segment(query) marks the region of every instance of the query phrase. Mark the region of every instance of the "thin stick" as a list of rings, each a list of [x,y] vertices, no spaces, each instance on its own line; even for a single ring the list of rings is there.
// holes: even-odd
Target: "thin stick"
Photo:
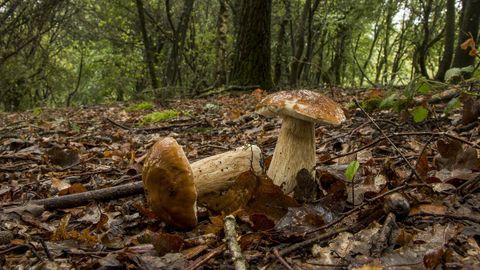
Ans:
[[[244,258],[240,247],[236,239],[237,235],[236,230],[236,223],[234,215],[229,215],[224,218],[224,222],[225,240],[227,243],[228,248],[232,256],[232,259],[234,263],[235,270],[247,270],[248,268],[246,259]]]
[[[461,142],[469,145],[475,148],[480,149],[480,146],[474,143],[470,142],[463,138],[444,132],[403,132],[401,133],[394,133],[387,136],[390,138],[404,136],[433,136],[437,137],[444,136]],[[354,154],[363,150],[371,147],[377,144],[382,141],[388,139],[386,138],[380,138],[362,147],[347,153],[341,154],[323,161],[318,162],[321,164],[326,163],[339,158],[350,155]]]
[[[218,247],[214,249],[213,249],[207,254],[199,260],[197,260],[191,265],[187,268],[184,270],[194,270],[200,267],[213,258],[220,254],[225,248],[225,244],[223,244]]]
[[[353,225],[353,226],[346,227],[342,227],[342,228],[321,234],[313,238],[308,239],[291,245],[290,246],[279,251],[279,254],[283,256],[290,253],[295,250],[312,244],[335,236],[340,233],[345,232],[354,228],[357,225]]]
[[[280,255],[278,250],[277,249],[273,249],[273,253],[278,260],[289,270],[294,270],[282,256]]]
[[[416,170],[413,166],[404,155],[387,135],[378,125],[375,121],[360,105],[356,99],[354,99],[354,101],[357,106],[367,117],[370,121],[376,128],[387,140],[397,152],[398,152],[417,178],[424,183],[424,179],[422,179]]]
[[[122,124],[118,123],[107,117],[106,120],[115,126],[116,126],[122,129],[126,130],[130,130],[133,128],[129,127],[128,127]]]

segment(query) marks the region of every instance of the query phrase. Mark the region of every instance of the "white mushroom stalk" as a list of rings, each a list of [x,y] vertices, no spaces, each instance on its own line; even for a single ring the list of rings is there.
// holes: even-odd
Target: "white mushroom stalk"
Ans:
[[[305,169],[309,171],[314,177],[314,168],[316,163],[315,140],[315,128],[314,123],[320,123],[338,125],[345,120],[345,116],[340,105],[329,98],[319,93],[307,90],[301,90],[297,91],[284,91],[271,94],[264,98],[257,106],[257,113],[267,116],[280,116],[283,120],[282,125],[271,163],[267,173],[276,185],[281,186],[285,193],[289,193],[294,190],[296,183],[296,176],[300,170]]]
[[[276,185],[281,186],[285,193],[289,193],[296,187],[296,181],[290,181],[296,179],[297,173],[304,168],[313,174],[316,162],[315,143],[315,131],[314,123],[293,118],[289,116],[283,116],[281,129],[271,162],[267,174],[273,181]]]

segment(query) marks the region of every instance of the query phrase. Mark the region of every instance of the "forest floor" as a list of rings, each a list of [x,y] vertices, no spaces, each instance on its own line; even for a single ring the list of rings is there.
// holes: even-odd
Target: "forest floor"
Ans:
[[[316,125],[317,169],[316,183],[308,189],[317,191],[313,197],[297,189],[294,196],[286,196],[265,177],[246,173],[241,175],[232,190],[249,192],[222,192],[220,207],[212,210],[199,205],[199,225],[191,231],[176,230],[157,220],[149,209],[142,192],[128,197],[88,202],[84,205],[64,209],[59,205],[48,208],[25,202],[117,186],[141,180],[142,164],[148,150],[158,139],[167,136],[174,137],[183,148],[191,162],[249,144],[257,144],[267,159],[272,155],[281,122],[279,118],[268,118],[254,114],[255,106],[266,93],[255,91],[247,94],[222,95],[200,99],[175,99],[167,106],[181,112],[180,116],[157,124],[139,125],[143,116],[151,112],[166,109],[159,106],[150,110],[128,111],[126,105],[94,106],[64,109],[39,109],[28,112],[0,113],[0,269],[138,269],[234,269],[230,244],[225,242],[224,213],[232,213],[236,218],[237,241],[249,266],[254,269],[442,269],[480,269],[480,161],[478,156],[480,145],[478,118],[465,123],[465,114],[473,113],[462,107],[447,114],[442,113],[447,101],[428,105],[437,114],[421,123],[414,123],[409,114],[378,110],[370,113],[373,123],[362,110],[354,106],[347,110],[347,121],[339,127]],[[361,101],[369,95],[359,91],[334,89],[335,99],[347,107],[354,96]],[[345,176],[346,166],[355,159],[361,164],[352,185]],[[237,269],[242,262],[236,260]]]

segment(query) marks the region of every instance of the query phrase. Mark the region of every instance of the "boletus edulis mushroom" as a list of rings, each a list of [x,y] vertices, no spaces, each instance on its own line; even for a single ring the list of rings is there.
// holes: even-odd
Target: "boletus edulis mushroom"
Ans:
[[[283,91],[274,93],[267,96],[258,104],[256,109],[257,113],[266,116],[280,116],[282,119],[282,124],[279,136],[267,174],[273,181],[277,185],[281,186],[285,193],[290,193],[294,188],[296,184],[296,175],[302,169],[307,169],[314,177],[314,168],[316,163],[315,134],[315,123],[319,123],[335,125],[341,124],[346,118],[340,105],[331,99],[319,93],[307,90],[299,90],[295,91]]]
[[[167,224],[182,229],[189,229],[195,227],[197,223],[196,207],[197,197],[213,192],[225,190],[230,187],[237,176],[246,171],[253,170],[255,174],[260,174],[262,170],[260,165],[261,157],[261,151],[256,145],[250,145],[210,157],[190,164],[182,148],[174,138],[167,137],[156,142],[152,147],[144,163],[142,175],[147,201],[151,209],[159,218]]]

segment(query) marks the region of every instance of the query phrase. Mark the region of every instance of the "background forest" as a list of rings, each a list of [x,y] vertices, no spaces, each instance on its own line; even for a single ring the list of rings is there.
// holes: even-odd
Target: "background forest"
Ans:
[[[462,50],[459,45],[468,39],[477,41],[480,11],[480,0],[383,0],[279,0],[275,1],[235,0],[174,1],[168,0],[95,0],[43,1],[0,0],[0,109],[11,111],[31,108],[37,106],[70,106],[156,97],[160,99],[175,95],[195,95],[209,90],[221,88],[242,89],[260,87],[267,89],[300,88],[317,88],[327,85],[362,87],[404,85],[419,76],[429,79],[443,81],[446,71],[452,67],[467,67],[475,64],[475,44],[468,50]]]

